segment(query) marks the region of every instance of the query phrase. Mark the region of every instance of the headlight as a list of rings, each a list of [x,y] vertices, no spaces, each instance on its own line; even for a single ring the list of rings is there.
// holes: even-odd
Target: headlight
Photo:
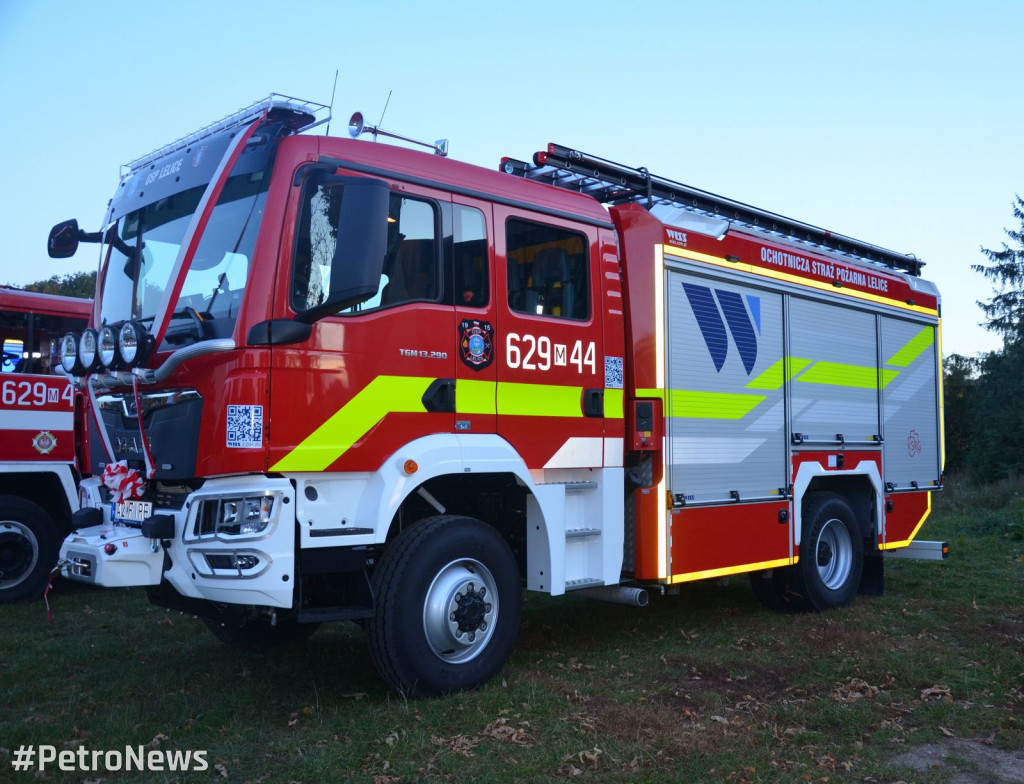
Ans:
[[[104,326],[99,333],[98,342],[98,352],[100,360],[103,366],[109,369],[116,369],[115,363],[117,359],[117,340],[112,326]]]
[[[118,352],[123,363],[131,368],[141,365],[146,359],[147,335],[145,328],[137,322],[129,321],[123,324],[118,331]]]
[[[78,351],[79,339],[74,333],[68,332],[62,339],[60,345],[60,363],[65,372],[69,374],[74,374],[82,371],[78,365]]]
[[[194,533],[199,536],[217,535],[228,536],[250,536],[262,533],[271,522],[274,509],[274,496],[253,496],[204,500],[198,512]]]
[[[83,331],[81,338],[78,343],[78,358],[83,368],[86,372],[90,372],[99,369],[97,362],[97,357],[98,335],[95,329],[90,328]]]

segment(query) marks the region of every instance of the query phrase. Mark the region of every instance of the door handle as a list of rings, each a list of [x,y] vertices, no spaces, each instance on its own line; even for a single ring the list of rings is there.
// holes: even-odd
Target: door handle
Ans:
[[[586,417],[599,418],[604,418],[604,390],[599,388],[594,389],[585,389],[583,393],[583,399],[582,404],[583,412]]]

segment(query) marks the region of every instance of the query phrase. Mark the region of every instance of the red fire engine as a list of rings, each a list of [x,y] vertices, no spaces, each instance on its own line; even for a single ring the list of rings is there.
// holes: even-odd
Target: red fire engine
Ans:
[[[78,509],[79,467],[76,458],[76,441],[82,438],[76,431],[76,395],[66,376],[54,374],[59,369],[56,348],[65,332],[83,329],[91,316],[92,300],[40,294],[4,287],[0,289],[0,343],[3,349],[3,362],[0,371],[0,603],[39,597],[57,560],[61,540],[70,530],[71,514]]]
[[[495,172],[447,159],[442,142],[430,154],[394,145],[302,133],[327,120],[327,107],[274,96],[130,164],[112,200],[101,232],[86,234],[71,220],[53,228],[50,254],[68,256],[82,240],[105,243],[93,328],[64,338],[63,359],[98,411],[93,462],[105,475],[82,483],[90,499],[62,548],[62,569],[70,578],[102,585],[146,585],[153,602],[199,615],[225,643],[254,648],[306,636],[323,620],[364,621],[371,654],[384,680],[407,694],[430,695],[479,685],[502,669],[517,636],[523,587],[555,596],[571,592],[643,605],[649,589],[745,572],[765,604],[825,610],[882,588],[882,555],[942,556],[942,546],[912,544],[942,481],[939,297],[915,259],[554,144],[529,163],[506,159]],[[353,116],[351,134],[391,135]]]

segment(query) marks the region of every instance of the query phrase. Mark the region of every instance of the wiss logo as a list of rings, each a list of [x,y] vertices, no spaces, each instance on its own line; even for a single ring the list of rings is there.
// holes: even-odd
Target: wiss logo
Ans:
[[[757,360],[758,344],[757,336],[760,332],[760,298],[749,295],[745,297],[735,292],[698,285],[682,283],[684,290],[717,371],[721,371],[728,355],[729,347],[728,335],[731,334],[747,376],[751,374]]]

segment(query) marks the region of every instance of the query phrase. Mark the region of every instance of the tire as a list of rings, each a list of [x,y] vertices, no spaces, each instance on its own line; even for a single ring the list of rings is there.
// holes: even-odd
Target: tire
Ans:
[[[31,501],[11,496],[2,496],[0,500],[0,604],[40,598],[47,584],[50,574],[58,559],[60,539],[55,523],[46,511]]]
[[[506,541],[491,527],[475,519],[456,516],[430,517],[403,531],[385,550],[372,576],[377,614],[365,624],[369,649],[376,668],[390,686],[408,697],[431,697],[480,686],[501,671],[511,653],[518,635],[522,605],[521,581],[516,561]]]
[[[857,591],[863,571],[864,546],[855,517],[850,507],[842,497],[832,493],[817,493],[805,499],[799,560],[794,573],[794,587],[812,609],[819,611],[850,605]]]
[[[265,651],[292,642],[306,641],[319,627],[318,623],[300,624],[293,619],[281,620],[275,625],[271,625],[270,620],[262,619],[247,619],[240,624],[227,621],[223,622],[211,619],[202,619],[210,632],[220,641],[233,649],[248,651]]]

